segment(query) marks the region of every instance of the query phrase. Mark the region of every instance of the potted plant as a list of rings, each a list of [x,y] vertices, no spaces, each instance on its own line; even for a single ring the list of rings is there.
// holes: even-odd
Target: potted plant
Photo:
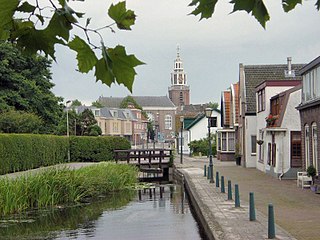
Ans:
[[[315,185],[314,186],[314,181],[316,174],[316,170],[314,166],[312,165],[310,165],[307,169],[307,176],[311,177],[312,179],[312,183],[310,187],[311,190],[315,192],[316,191],[318,190],[316,188],[318,187]]]
[[[269,114],[265,119],[267,123],[267,126],[273,126],[275,122],[278,118],[278,115],[275,115]]]

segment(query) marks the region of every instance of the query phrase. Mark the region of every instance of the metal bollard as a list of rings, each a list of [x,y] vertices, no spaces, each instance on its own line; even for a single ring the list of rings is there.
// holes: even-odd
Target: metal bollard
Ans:
[[[254,221],[256,220],[255,209],[254,198],[254,194],[255,193],[251,192],[249,194],[249,219],[250,221]]]
[[[224,180],[224,176],[221,176],[221,193],[225,193],[225,187]]]
[[[238,184],[235,184],[235,207],[240,207],[240,199],[239,192],[239,188]]]
[[[205,164],[204,167],[204,177],[206,177],[207,173],[206,174],[207,170],[206,172],[207,168]]]
[[[216,187],[219,187],[219,173],[217,170],[216,175]]]
[[[275,229],[274,212],[273,206],[274,205],[270,204],[268,206],[268,239],[274,239],[275,237]]]
[[[210,179],[210,174],[211,174],[210,170],[210,166],[208,166],[207,169],[207,179]]]
[[[232,191],[231,180],[228,180],[228,200],[232,200]]]

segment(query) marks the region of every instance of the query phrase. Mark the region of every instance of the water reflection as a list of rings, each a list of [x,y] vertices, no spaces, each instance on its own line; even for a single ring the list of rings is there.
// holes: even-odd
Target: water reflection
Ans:
[[[192,215],[183,189],[178,185],[162,185],[153,188],[136,191],[128,191],[111,195],[100,201],[88,204],[60,209],[55,209],[44,211],[40,211],[12,217],[9,219],[2,219],[0,222],[0,239],[110,239],[114,240],[121,239],[192,239],[203,239],[200,235],[198,226]]]

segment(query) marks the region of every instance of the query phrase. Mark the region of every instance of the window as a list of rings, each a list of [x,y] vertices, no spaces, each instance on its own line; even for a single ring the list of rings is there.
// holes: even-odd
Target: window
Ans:
[[[222,132],[222,151],[227,151],[227,132]]]
[[[94,110],[94,116],[100,116],[100,110]]]
[[[271,102],[271,113],[273,116],[278,115],[279,115],[280,109],[280,99],[278,98],[274,98],[276,99],[272,99]]]
[[[316,168],[316,172],[318,173],[318,169],[317,160],[318,156],[316,155],[318,155],[317,150],[317,126],[315,122],[312,125],[312,165]]]
[[[301,168],[302,166],[302,161],[301,144],[301,132],[299,131],[292,131],[291,134],[291,167],[294,168]]]
[[[172,128],[172,116],[170,115],[166,115],[165,118],[165,129],[167,129],[171,130]]]
[[[228,132],[228,150],[231,151],[235,151],[235,133],[233,132]]]
[[[306,169],[309,167],[310,163],[310,152],[309,148],[310,150],[309,139],[309,127],[306,123],[304,131],[305,133],[305,165]]]
[[[180,97],[180,102],[183,102],[183,92],[180,92],[180,96],[179,99]]]
[[[256,154],[256,144],[257,146],[256,139],[256,135],[252,135],[251,138],[251,154]]]
[[[318,67],[316,68],[311,70],[303,76],[303,87],[302,102],[311,100],[320,96],[320,67]]]
[[[148,119],[152,122],[154,121],[154,114],[150,112],[147,112]]]
[[[266,110],[265,109],[265,89],[261,89],[263,90],[258,91],[258,112]]]
[[[218,142],[217,146],[219,151],[221,150],[221,132],[218,132],[217,134],[218,138]]]

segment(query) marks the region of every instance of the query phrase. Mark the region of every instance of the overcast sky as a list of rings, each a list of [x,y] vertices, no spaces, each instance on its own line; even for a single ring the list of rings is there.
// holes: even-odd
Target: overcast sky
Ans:
[[[190,85],[191,103],[220,102],[220,93],[233,83],[238,81],[239,62],[246,65],[259,64],[285,64],[288,56],[292,56],[292,63],[308,63],[320,54],[320,14],[314,6],[315,1],[305,1],[289,14],[283,13],[280,0],[271,0],[265,1],[272,19],[267,24],[267,30],[263,29],[253,17],[244,12],[229,14],[232,10],[232,5],[226,1],[220,0],[216,6],[215,14],[212,19],[199,21],[199,17],[188,15],[193,9],[187,6],[191,0],[127,0],[127,7],[135,11],[137,17],[136,22],[131,31],[122,31],[115,29],[117,33],[111,33],[109,29],[103,32],[105,44],[109,47],[114,47],[118,44],[124,45],[128,54],[135,54],[137,58],[147,64],[136,68],[137,74],[134,84],[132,95],[143,96],[161,96],[168,95],[168,88],[178,43],[181,50],[181,56],[187,76],[188,85]],[[82,102],[88,104],[98,99],[99,96],[110,96],[117,97],[131,94],[124,86],[113,85],[112,88],[95,81],[93,72],[86,74],[81,74],[76,71],[76,65],[75,54],[62,47],[58,47],[56,55],[58,61],[52,65],[53,81],[56,85],[53,90],[56,95],[61,96],[66,100],[78,99]],[[86,12],[85,17],[92,17],[92,27],[104,26],[112,21],[107,16],[108,8],[112,1],[103,0],[93,1],[87,0],[83,3],[72,3],[75,9]]]

